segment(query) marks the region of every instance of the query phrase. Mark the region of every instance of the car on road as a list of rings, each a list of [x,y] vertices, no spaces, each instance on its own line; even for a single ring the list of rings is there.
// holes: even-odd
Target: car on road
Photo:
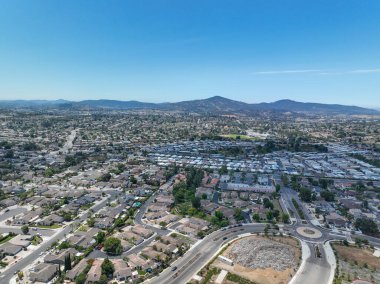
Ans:
[[[227,237],[223,237],[223,240],[227,240]]]
[[[174,266],[172,269],[172,271],[176,271],[177,270],[177,266]]]

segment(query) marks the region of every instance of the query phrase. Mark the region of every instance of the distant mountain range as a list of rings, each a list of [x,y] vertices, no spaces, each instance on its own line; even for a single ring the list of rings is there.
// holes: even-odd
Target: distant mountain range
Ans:
[[[173,103],[148,103],[136,101],[100,100],[86,100],[77,102],[62,100],[16,100],[0,101],[0,108],[52,108],[80,110],[87,109],[106,109],[117,110],[140,109],[151,109],[173,111],[193,112],[198,113],[225,114],[244,114],[248,115],[260,112],[287,112],[317,114],[327,114],[336,115],[340,114],[349,115],[380,115],[380,111],[371,109],[354,106],[350,106],[335,104],[308,103],[298,102],[290,100],[281,100],[270,103],[265,103],[251,104],[233,100],[219,96],[215,96],[206,99],[185,101]]]

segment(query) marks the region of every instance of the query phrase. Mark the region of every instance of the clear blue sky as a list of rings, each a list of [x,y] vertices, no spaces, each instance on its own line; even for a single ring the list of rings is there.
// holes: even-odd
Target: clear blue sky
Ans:
[[[103,98],[125,100],[132,99],[155,102],[185,100],[219,95],[248,102],[273,101],[286,98],[301,101],[350,104],[380,107],[380,0],[249,0],[245,1],[235,0],[176,0],[171,1],[151,0],[120,1],[78,0],[53,1],[45,0],[0,0],[0,99],[63,99],[74,100]]]

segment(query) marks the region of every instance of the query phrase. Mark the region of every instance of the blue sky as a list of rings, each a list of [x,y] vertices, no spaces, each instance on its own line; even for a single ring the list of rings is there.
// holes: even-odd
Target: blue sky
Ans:
[[[1,0],[0,5],[0,99],[64,99],[73,100],[105,98],[109,99],[149,101],[153,102],[174,101],[202,98],[218,95],[248,102],[268,102],[286,98],[301,101],[349,104],[380,107],[380,1],[376,0],[246,0],[217,0],[165,1],[161,0],[81,1]]]

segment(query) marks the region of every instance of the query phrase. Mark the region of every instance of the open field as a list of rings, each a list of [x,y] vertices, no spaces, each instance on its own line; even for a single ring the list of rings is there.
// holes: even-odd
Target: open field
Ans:
[[[377,257],[373,256],[373,252],[372,251],[368,249],[351,246],[347,246],[334,244],[334,248],[335,248],[338,254],[341,259],[346,259],[350,261],[355,262],[356,260],[358,266],[364,266],[365,264],[370,268],[374,268],[378,270],[380,270],[380,259]]]
[[[337,260],[337,269],[334,283],[338,284],[342,284],[351,283],[352,280],[356,279],[360,279],[369,281],[373,283],[380,283],[380,258],[373,256],[373,251],[367,248],[361,248],[354,246],[347,246],[334,243],[333,247],[335,251]]]
[[[249,140],[258,140],[258,138],[246,135],[232,134],[227,134],[225,135],[221,135],[221,137],[232,139]]]

